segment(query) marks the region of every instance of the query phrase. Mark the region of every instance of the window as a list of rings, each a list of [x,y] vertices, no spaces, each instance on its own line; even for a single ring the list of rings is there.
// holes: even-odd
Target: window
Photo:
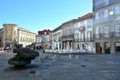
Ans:
[[[108,10],[104,10],[104,17],[108,17]]]
[[[87,40],[90,41],[91,37],[91,33],[93,32],[89,31],[87,33]]]
[[[120,32],[120,24],[116,24],[118,25],[115,27],[115,32]]]
[[[65,36],[65,31],[63,31],[63,36]]]
[[[98,20],[99,18],[99,14],[97,12],[95,15],[95,19]]]
[[[68,35],[68,31],[66,29],[66,37]]]
[[[48,33],[44,32],[44,36],[45,35]]]
[[[105,26],[104,29],[104,33],[109,33],[110,29],[109,26]]]
[[[70,33],[70,30],[67,30],[67,34],[69,37]]]
[[[109,4],[109,0],[104,0],[107,6]]]
[[[67,31],[65,31],[65,37],[67,35]]]
[[[79,33],[77,33],[77,39],[79,39]]]
[[[120,37],[120,23],[118,23],[115,27],[115,35],[116,37]]]
[[[115,10],[114,11],[114,6],[110,6],[109,9],[109,15],[112,16],[113,15]]]
[[[74,34],[72,32],[72,29],[70,29],[69,32],[70,34]]]
[[[75,39],[78,39],[79,37],[79,33],[76,33],[75,35]]]
[[[103,4],[104,0],[93,0],[95,1],[94,5],[95,3],[95,6],[99,6],[99,5]]]
[[[90,38],[91,36],[91,31],[88,31],[87,34],[87,38]]]
[[[91,21],[88,21],[87,28],[91,28]]]
[[[116,14],[120,14],[120,5],[116,5],[115,8],[115,12]]]
[[[99,34],[99,27],[96,27],[96,34]]]

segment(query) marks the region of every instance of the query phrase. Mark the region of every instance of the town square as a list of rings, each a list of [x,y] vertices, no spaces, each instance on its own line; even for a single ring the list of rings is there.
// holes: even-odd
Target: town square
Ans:
[[[82,0],[84,1],[76,0],[47,0],[49,1],[43,0],[21,0],[17,1],[13,0],[1,0],[0,5],[0,12],[1,10],[0,19],[0,80],[120,80],[120,22],[120,0]]]

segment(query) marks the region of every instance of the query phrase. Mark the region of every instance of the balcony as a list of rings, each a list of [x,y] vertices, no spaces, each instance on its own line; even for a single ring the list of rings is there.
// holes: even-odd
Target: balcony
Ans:
[[[93,40],[93,38],[91,37],[89,38],[85,38],[85,42],[92,42]]]
[[[73,40],[76,42],[80,42],[82,40],[79,38]]]
[[[120,1],[120,0],[110,0],[110,4],[112,4]]]
[[[62,36],[62,40],[64,38],[74,38],[74,34],[70,34],[72,35],[66,35]]]
[[[94,39],[95,39],[108,38],[120,38],[120,32],[113,32],[109,33],[99,34],[94,34]]]
[[[105,6],[107,6],[107,4],[103,1],[101,4],[95,5],[96,3],[94,3],[93,10],[96,10]],[[99,3],[97,2],[97,3]]]
[[[82,42],[80,41],[85,42],[92,42],[93,40],[93,38],[91,37],[89,38],[81,38],[83,39],[79,38],[74,40],[76,42]]]
[[[112,36],[110,37],[120,38],[120,32],[113,32],[109,34]]]

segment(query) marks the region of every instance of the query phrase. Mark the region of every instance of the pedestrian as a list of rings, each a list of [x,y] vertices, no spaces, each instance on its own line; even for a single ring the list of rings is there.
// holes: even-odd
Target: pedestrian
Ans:
[[[100,47],[100,53],[102,53],[102,47]]]

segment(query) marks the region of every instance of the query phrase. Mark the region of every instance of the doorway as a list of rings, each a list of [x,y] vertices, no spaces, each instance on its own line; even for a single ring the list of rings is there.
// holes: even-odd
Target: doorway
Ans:
[[[102,52],[102,48],[99,42],[97,42],[96,44],[95,42],[96,49],[96,53],[97,53],[101,54]]]
[[[116,53],[120,53],[120,42],[116,42],[115,45],[115,51]]]
[[[105,52],[106,54],[110,54],[110,43],[109,42],[105,42],[104,45]]]

